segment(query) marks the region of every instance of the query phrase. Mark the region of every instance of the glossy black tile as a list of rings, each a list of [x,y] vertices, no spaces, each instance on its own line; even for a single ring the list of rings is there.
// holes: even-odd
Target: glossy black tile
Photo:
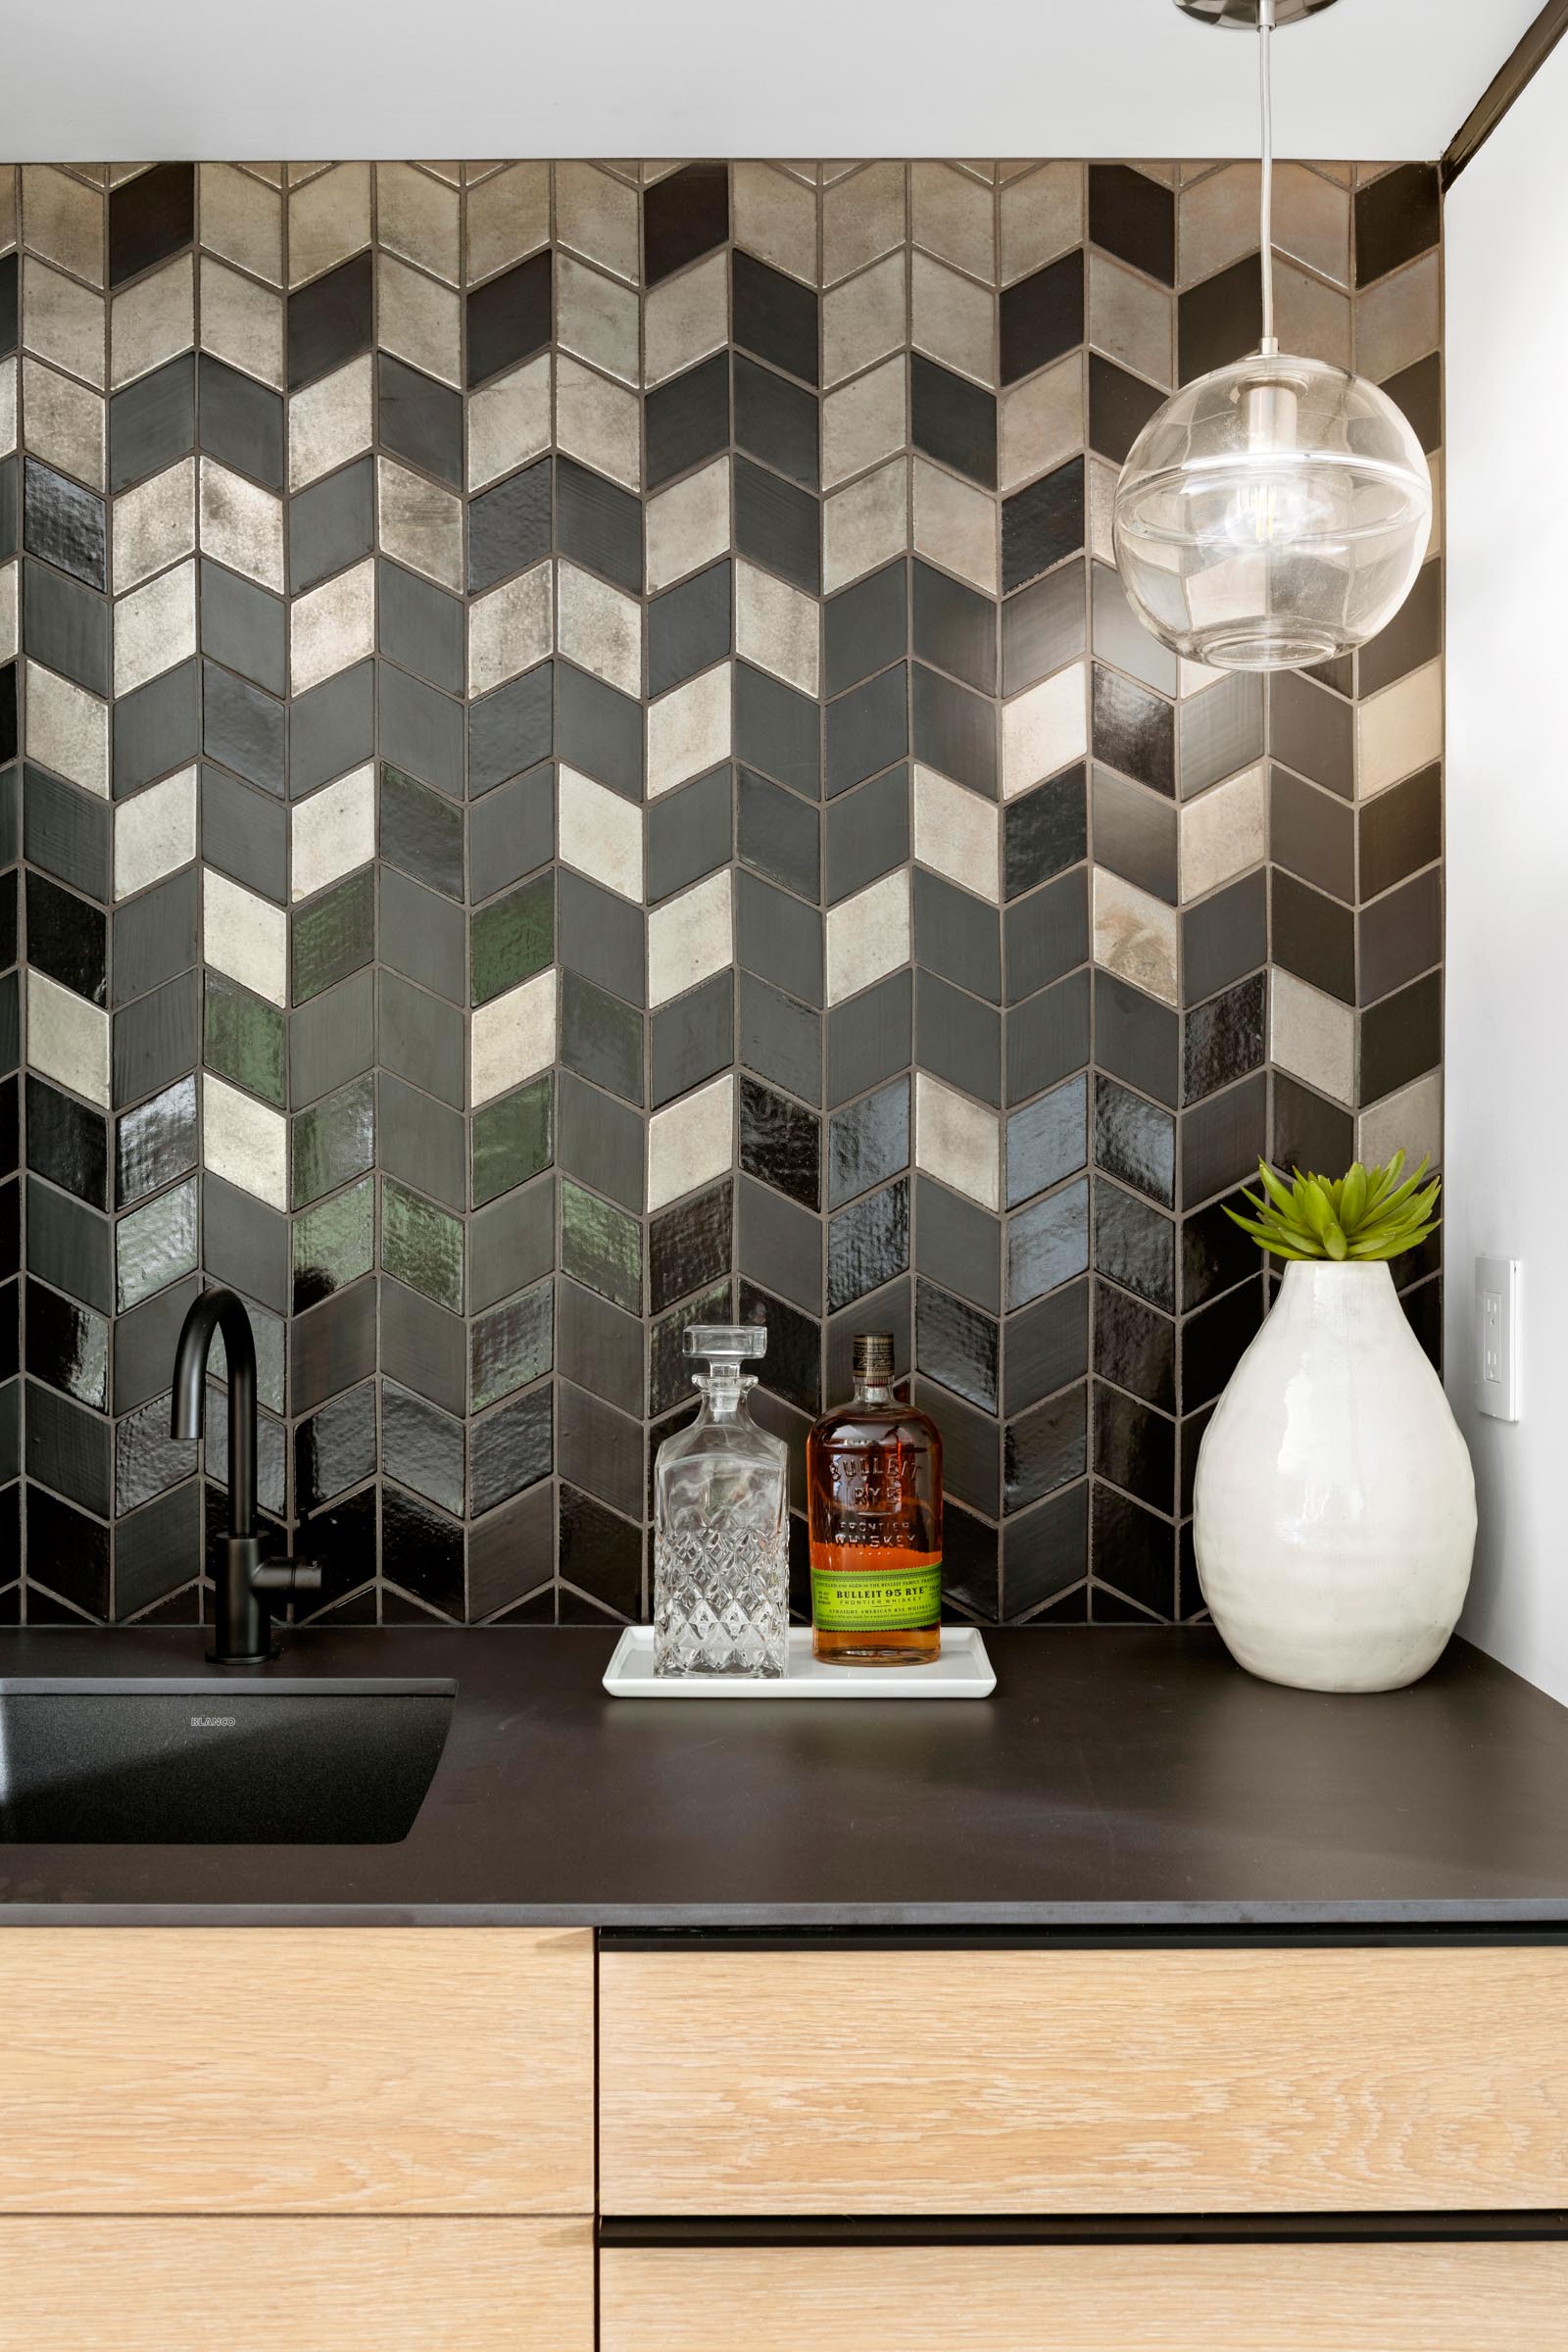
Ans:
[[[765,1322],[768,1333],[767,1350],[760,1371],[763,1387],[813,1418],[822,1408],[821,1360],[821,1330],[817,1321],[744,1278],[738,1285],[738,1315],[743,1322]]]
[[[376,1401],[374,1386],[363,1385],[337,1396],[294,1428],[294,1505],[299,1512],[315,1510],[372,1475],[376,1466]]]
[[[648,392],[644,404],[647,488],[652,491],[706,462],[727,446],[730,436],[730,367],[727,353],[720,353]]]
[[[644,271],[647,284],[653,285],[725,242],[729,235],[728,165],[721,161],[696,161],[659,178],[645,191],[643,204]]]
[[[1257,348],[1261,334],[1261,288],[1258,259],[1254,253],[1182,292],[1177,301],[1178,380],[1183,384],[1242,358]]]
[[[1082,1622],[1087,1618],[1089,1546],[1087,1482],[1060,1492],[1036,1508],[1009,1520],[1004,1532],[1000,1615],[1006,1621],[1048,1624]]]
[[[997,401],[995,395],[915,351],[909,361],[910,436],[913,447],[983,487],[995,489],[997,481],[998,440]],[[1010,298],[1020,289],[1012,288],[1003,295],[1004,318]]]
[[[908,1165],[910,1142],[908,1080],[900,1080],[832,1114],[828,1131],[828,1201],[833,1207],[903,1171]]]
[[[1173,703],[1098,662],[1093,667],[1092,704],[1092,738],[1096,758],[1167,797],[1175,795],[1175,711]]]
[[[1261,1277],[1261,1258],[1255,1244],[1224,1213],[1227,1207],[1252,1215],[1240,1189],[1224,1200],[1215,1200],[1180,1221],[1181,1302],[1184,1312],[1203,1303],[1249,1278],[1259,1284]]]
[[[1360,1102],[1370,1104],[1440,1063],[1443,1050],[1442,974],[1433,971],[1372,1006],[1361,1017],[1360,1057]]]
[[[1356,189],[1354,203],[1355,263],[1356,285],[1361,288],[1438,244],[1441,231],[1440,169],[1434,164],[1410,163],[1397,165]]]
[[[1269,1156],[1278,1165],[1332,1171],[1347,1168],[1354,1155],[1354,1122],[1349,1112],[1328,1102],[1282,1071],[1275,1071],[1273,1079],[1272,1137]]]
[[[1266,1054],[1265,1036],[1266,1007],[1264,975],[1259,971],[1217,996],[1185,1016],[1183,1103],[1193,1104],[1261,1066]]]
[[[650,1311],[661,1314],[680,1299],[727,1277],[731,1262],[733,1224],[733,1190],[728,1179],[650,1218],[648,1229],[648,1279]]]
[[[533,255],[472,290],[466,295],[466,385],[471,389],[525,361],[548,344],[552,329],[553,300],[552,256],[548,250]]]
[[[1002,501],[1002,585],[1004,596],[1028,583],[1085,544],[1085,461],[1075,458]]]
[[[1004,1508],[1009,1513],[1020,1511],[1085,1475],[1088,1465],[1087,1391],[1081,1384],[1005,1426],[1004,1451]]]
[[[1131,1194],[1106,1181],[1098,1179],[1094,1187],[1094,1263],[1097,1270],[1170,1314],[1176,1310],[1175,1228],[1172,1220]]]
[[[25,1084],[25,1151],[28,1169],[92,1206],[107,1206],[107,1122],[103,1115],[28,1072]]]
[[[465,1614],[466,1592],[463,1530],[422,1500],[388,1483],[381,1495],[380,1563],[384,1581],[381,1595],[382,1622],[418,1621],[425,1611],[461,1621]]]
[[[111,1544],[109,1530],[30,1483],[25,1495],[27,1566],[27,1615],[29,1624],[70,1624],[107,1616],[110,1605]]]
[[[1086,771],[1081,761],[1033,791],[1006,803],[1003,820],[1004,877],[1004,897],[1010,902],[1085,859],[1088,846]],[[1014,987],[1009,994],[1024,993]]]
[[[1095,1080],[1094,1153],[1095,1165],[1166,1206],[1174,1204],[1176,1121],[1169,1113],[1102,1074]]]
[[[29,1278],[25,1286],[26,1371],[32,1376],[103,1412],[108,1404],[109,1325],[104,1316]]]
[[[188,163],[157,164],[111,188],[108,211],[108,278],[112,288],[172,257],[193,242],[195,214],[195,165]]]
[[[102,1005],[107,1002],[108,918],[101,908],[58,886],[44,874],[33,872],[26,875],[25,899],[28,963],[93,1004]]]
[[[1089,356],[1089,437],[1091,449],[1099,456],[1119,466],[1124,462],[1140,432],[1166,397],[1160,390],[1120,368],[1096,351]]]
[[[1082,1177],[1011,1216],[1006,1227],[1006,1298],[1009,1309],[1023,1305],[1085,1271],[1089,1261],[1089,1183]]]
[[[44,559],[90,588],[102,590],[107,586],[106,524],[105,500],[30,456],[24,462],[24,501],[23,547],[27,556]]]
[[[988,1413],[997,1410],[1000,1349],[999,1328],[995,1320],[922,1278],[915,1283],[915,1360],[919,1370]]]
[[[470,1439],[470,1510],[482,1514],[548,1475],[555,1463],[551,1388],[546,1382],[474,1422]],[[579,1405],[584,1401],[580,1390],[568,1392]]]
[[[1084,257],[1081,249],[1072,251],[1003,290],[1000,303],[1001,381],[1009,385],[1073,350],[1084,340]]]
[[[372,256],[367,252],[341,264],[288,296],[286,318],[288,390],[292,392],[344,364],[371,346],[373,330]]]
[[[1182,1327],[1181,1367],[1181,1402],[1184,1413],[1200,1407],[1221,1392],[1261,1323],[1263,1311],[1262,1284],[1248,1282],[1185,1320]]]
[[[743,1075],[739,1087],[739,1163],[744,1170],[782,1192],[802,1205],[814,1210],[821,1206],[821,1127],[819,1118],[753,1078]]]

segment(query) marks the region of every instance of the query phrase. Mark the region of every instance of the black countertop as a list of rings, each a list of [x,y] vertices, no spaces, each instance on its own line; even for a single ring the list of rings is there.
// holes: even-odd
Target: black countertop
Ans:
[[[1375,1697],[1328,1697],[1275,1689],[1240,1673],[1208,1631],[1117,1630],[988,1632],[999,1687],[989,1701],[610,1701],[599,1684],[614,1636],[591,1630],[385,1631],[312,1633],[292,1639],[270,1677],[452,1677],[459,1694],[443,1762],[408,1839],[388,1846],[0,1846],[0,1924],[588,1924],[619,1928],[1099,1930],[1523,1927],[1568,1922],[1568,1710],[1462,1642],[1413,1690]],[[211,1675],[194,1632],[37,1632],[0,1635],[0,1683],[32,1676]]]

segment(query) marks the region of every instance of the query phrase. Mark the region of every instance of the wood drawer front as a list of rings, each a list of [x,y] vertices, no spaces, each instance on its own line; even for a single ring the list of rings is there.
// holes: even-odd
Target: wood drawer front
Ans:
[[[590,2213],[593,2206],[593,1951],[589,1933],[487,1930],[141,1930],[0,1929],[0,2213]]]
[[[222,2343],[234,2352],[593,2352],[594,2256],[590,2221],[445,2220],[358,2217],[303,2220],[74,2218],[0,2219],[0,2342],[7,2352],[171,2352],[172,2347]]]
[[[1568,2204],[1568,1947],[1083,1951],[728,1950],[715,1946],[662,1952],[607,1949],[601,1960],[601,2206],[627,2215],[918,2214],[1531,2208]]]
[[[600,2352],[1562,2352],[1568,2293],[1568,2244],[1517,2243],[1204,2246],[981,2247],[904,2246],[710,2250],[604,2250],[600,2277]]]

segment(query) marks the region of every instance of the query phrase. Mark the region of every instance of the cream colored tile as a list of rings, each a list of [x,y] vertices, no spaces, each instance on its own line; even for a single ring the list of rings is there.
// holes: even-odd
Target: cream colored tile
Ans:
[[[1115,562],[1113,531],[1114,504],[1120,469],[1104,461],[1091,460],[1089,470],[1089,527],[1091,552],[1097,561],[1113,566]]]
[[[1260,761],[1183,805],[1179,817],[1181,897],[1184,904],[1203,895],[1263,861],[1266,855],[1266,766]]]
[[[1275,275],[1276,330],[1283,350],[1315,358],[1348,369],[1352,354],[1351,303],[1348,295],[1323,283],[1288,262],[1278,263]]]
[[[564,354],[557,361],[556,433],[559,449],[635,491],[641,487],[641,403],[636,395],[607,381]]]
[[[26,701],[24,738],[25,756],[100,798],[109,797],[109,706],[69,680],[28,660],[24,664]]]
[[[117,902],[130,896],[191,862],[197,854],[197,767],[193,764],[116,806],[114,816],[114,888]]]
[[[28,1064],[71,1091],[105,1108],[110,1104],[110,1019],[107,1013],[32,967],[25,974]]]
[[[215,163],[198,166],[200,239],[202,246],[274,287],[282,282],[282,202],[279,194],[229,164]]]
[[[914,1158],[917,1169],[996,1214],[1001,1208],[1001,1137],[999,1116],[923,1070],[916,1070],[914,1098]]]
[[[17,197],[16,188],[17,174],[15,167],[0,166],[0,250],[8,251],[15,245],[17,236]]]
[[[283,386],[283,311],[280,297],[204,255],[200,264],[201,348],[277,390]]]
[[[639,381],[639,303],[635,290],[564,254],[558,257],[556,269],[557,340],[562,347],[634,387]]]
[[[900,867],[828,910],[825,919],[825,1001],[830,1007],[854,996],[910,960],[910,869]]]
[[[364,249],[370,241],[370,169],[368,163],[343,163],[291,192],[288,202],[288,285],[295,289]]]
[[[1347,1106],[1353,1104],[1355,1088],[1355,1014],[1351,1007],[1311,987],[1287,970],[1275,967],[1270,970],[1270,1054],[1273,1064]]]
[[[1182,189],[1178,204],[1178,283],[1185,288],[1205,280],[1259,250],[1259,169],[1255,163],[1243,161],[1232,164]]]
[[[24,165],[22,170],[24,238],[27,249],[99,289],[104,285],[104,202],[101,194],[50,165]]]
[[[680,996],[735,961],[731,872],[726,866],[650,911],[647,919],[648,1000],[651,1010]]]
[[[918,762],[913,768],[913,853],[915,860],[994,905],[1000,903],[1000,810],[999,806]]]
[[[916,457],[913,462],[912,510],[912,542],[916,552],[993,596],[998,593],[999,566],[998,556],[999,508],[996,499]]]
[[[1174,301],[1172,295],[1096,250],[1090,258],[1088,315],[1090,343],[1124,367],[1164,388],[1173,383]]]
[[[203,876],[203,960],[277,1006],[285,1005],[287,998],[288,929],[285,910],[237,884],[216,868],[207,867]]]
[[[1279,162],[1274,169],[1273,241],[1277,253],[1288,255],[1341,287],[1349,287],[1349,192],[1302,163]]]
[[[988,291],[916,251],[910,261],[911,343],[956,371],[988,386],[996,382],[996,298]]]
[[[283,523],[281,501],[210,458],[203,457],[200,464],[200,510],[199,542],[202,552],[280,595],[284,587]]]
[[[1175,1007],[1179,1003],[1179,918],[1176,910],[1102,867],[1093,868],[1093,954],[1095,962],[1144,992]]]
[[[114,688],[117,696],[126,694],[196,653],[195,564],[188,561],[120,599],[114,607]]]
[[[1434,662],[1358,704],[1356,710],[1356,797],[1365,801],[1442,757],[1444,725],[1442,662]]]
[[[1441,269],[1439,252],[1434,250],[1417,262],[1369,287],[1355,298],[1356,366],[1359,371],[1380,384],[1440,346]]]
[[[637,201],[635,192],[587,161],[564,161],[555,164],[558,242],[635,284],[640,274]]]
[[[813,286],[817,280],[817,209],[814,191],[763,162],[737,161],[732,168],[733,234],[738,245],[781,270]]]
[[[101,492],[105,485],[106,404],[97,392],[28,358],[22,368],[27,450],[54,467]]]
[[[735,650],[743,658],[790,684],[802,693],[814,698],[818,693],[820,611],[817,601],[798,591],[748,562],[738,561],[735,567],[736,622]]]
[[[907,434],[906,362],[902,353],[830,395],[822,402],[821,420],[822,482],[824,489],[831,489],[904,449]]]
[[[829,188],[822,198],[823,282],[830,286],[906,241],[906,168],[903,163],[884,160]]]
[[[476,1108],[553,1064],[556,1057],[558,974],[553,967],[473,1010],[470,1029],[470,1106]]]
[[[913,243],[964,271],[992,283],[996,272],[994,199],[991,189],[940,161],[914,161],[909,168],[910,218]]]
[[[728,759],[731,752],[731,663],[722,662],[648,705],[646,731],[646,794],[651,801]]]
[[[640,604],[568,561],[560,562],[557,588],[557,649],[569,660],[633,699],[642,693],[642,632]]]
[[[550,227],[550,168],[548,163],[530,160],[514,164],[479,186],[469,188],[466,195],[467,249],[467,279],[471,285],[525,257],[549,241]]]
[[[558,770],[558,853],[561,860],[640,907],[644,891],[644,843],[642,809],[563,762]]]
[[[1004,800],[1011,799],[1088,754],[1086,664],[1080,660],[1004,704],[1002,718],[1002,788]]]
[[[731,543],[730,514],[730,466],[728,458],[719,458],[699,472],[651,497],[646,503],[647,580],[650,593],[656,593],[728,551]]]
[[[823,504],[823,591],[828,595],[907,549],[909,542],[909,461],[902,458],[826,499]]]
[[[1356,1122],[1356,1155],[1367,1168],[1388,1164],[1396,1151],[1403,1150],[1411,1174],[1425,1157],[1433,1166],[1441,1166],[1444,1156],[1444,1094],[1442,1070],[1434,1070],[1362,1111]]]
[[[653,1114],[648,1123],[647,1208],[651,1213],[721,1176],[734,1164],[734,1078],[727,1073]]]
[[[464,588],[463,512],[460,498],[383,456],[377,459],[379,543],[382,553],[459,594]]]
[[[297,903],[375,858],[376,844],[375,769],[369,761],[290,808],[290,896]]]
[[[370,447],[372,436],[372,361],[367,353],[290,398],[288,408],[289,485],[295,493]]]
[[[291,678],[293,692],[300,694],[374,651],[374,606],[373,564],[368,560],[294,602],[290,610]]]
[[[548,449],[552,433],[551,357],[546,353],[473,393],[466,403],[468,441],[468,489],[476,492]]]
[[[1001,490],[1005,494],[1065,462],[1083,448],[1085,436],[1084,362],[1076,351],[1046,369],[1003,393],[999,405]]]
[[[121,593],[193,551],[196,545],[196,460],[188,458],[114,499],[112,506],[112,560],[115,586]]]
[[[468,695],[481,696],[549,656],[552,645],[552,567],[548,559],[487,594],[472,600],[468,607]]]
[[[376,166],[376,235],[380,245],[456,285],[460,274],[460,200],[457,190],[410,164],[382,162]]]
[[[24,347],[101,390],[106,381],[106,306],[102,298],[30,257],[23,260],[21,322]]]
[[[0,661],[15,660],[19,645],[18,563],[14,560],[0,568]]]
[[[122,387],[194,345],[194,262],[187,253],[116,296],[111,302],[111,385]]]
[[[1433,495],[1431,526],[1424,561],[1443,551],[1444,536],[1445,500],[1444,495],[1444,457],[1441,451],[1428,457],[1428,466]]]
[[[724,345],[728,334],[728,254],[721,251],[649,291],[644,304],[644,366],[647,384],[654,386],[688,368]]]
[[[206,1071],[202,1087],[202,1155],[205,1168],[282,1213],[289,1207],[287,1177],[287,1123],[281,1114]]]
[[[455,387],[461,386],[461,302],[457,291],[408,267],[391,254],[377,256],[376,270],[378,297],[377,343],[422,371]]]
[[[18,363],[14,356],[0,363],[0,457],[9,456],[17,447],[18,416],[17,392],[18,386]]]
[[[1008,285],[1038,270],[1083,242],[1085,217],[1084,167],[1075,161],[1046,164],[1004,186],[1000,199],[1002,282]]]
[[[858,276],[830,291],[823,299],[823,383],[828,389],[888,354],[904,348],[907,338],[906,256],[901,251],[890,255]]]

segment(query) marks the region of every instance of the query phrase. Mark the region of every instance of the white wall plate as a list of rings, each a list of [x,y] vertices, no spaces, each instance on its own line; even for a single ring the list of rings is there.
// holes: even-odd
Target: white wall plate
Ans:
[[[808,1628],[790,1629],[788,1673],[777,1679],[705,1676],[660,1677],[654,1673],[654,1635],[651,1627],[637,1626],[623,1632],[602,1681],[612,1696],[665,1699],[939,1699],[987,1697],[995,1689],[996,1677],[978,1630],[944,1626],[940,1657],[931,1664],[883,1668],[824,1664],[812,1659]]]

